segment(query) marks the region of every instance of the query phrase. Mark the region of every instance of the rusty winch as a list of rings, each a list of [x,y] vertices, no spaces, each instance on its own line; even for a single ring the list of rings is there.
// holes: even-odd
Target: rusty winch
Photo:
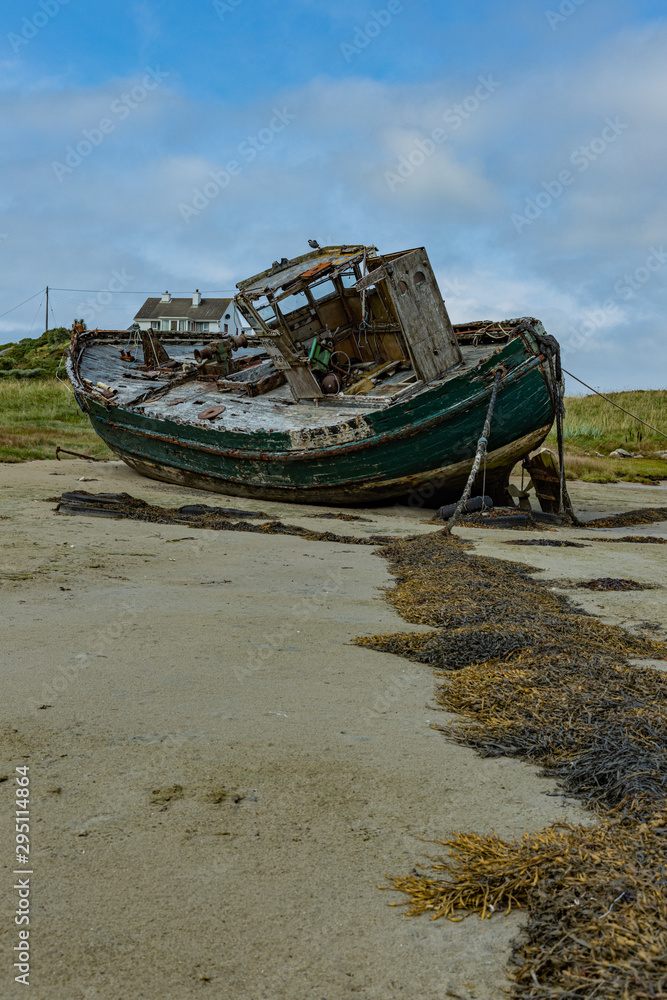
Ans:
[[[208,378],[212,376],[228,376],[242,368],[233,358],[233,352],[240,348],[246,347],[248,343],[245,336],[242,332],[238,337],[224,336],[216,341],[212,341],[201,349],[194,349],[194,357],[199,367],[199,373],[200,377]]]

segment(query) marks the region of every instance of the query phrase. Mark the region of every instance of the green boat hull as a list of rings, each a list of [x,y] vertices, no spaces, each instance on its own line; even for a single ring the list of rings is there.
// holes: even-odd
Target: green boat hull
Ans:
[[[302,440],[295,442],[294,434],[272,430],[229,431],[147,415],[137,408],[103,403],[78,391],[77,398],[99,436],[131,467],[151,478],[231,495],[302,503],[350,505],[409,495],[415,505],[434,499],[439,503],[458,498],[470,470],[489,402],[493,372],[500,363],[508,369],[502,379],[491,426],[486,471],[486,490],[497,502],[507,502],[506,486],[513,465],[543,442],[554,420],[553,403],[538,357],[528,354],[520,340],[516,338],[486,361],[474,376],[462,375],[379,410],[352,417],[347,441],[344,426],[304,430]]]

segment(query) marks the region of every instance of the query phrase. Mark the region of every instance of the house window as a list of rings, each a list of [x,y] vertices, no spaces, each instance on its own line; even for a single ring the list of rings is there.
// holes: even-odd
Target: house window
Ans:
[[[209,322],[196,322],[195,326],[196,332],[209,332]]]
[[[187,320],[179,320],[178,323],[178,328],[179,332],[185,332],[189,329],[189,325]]]
[[[161,322],[161,330],[164,331],[168,331],[170,327],[170,321],[168,320],[164,320],[164,318]]]

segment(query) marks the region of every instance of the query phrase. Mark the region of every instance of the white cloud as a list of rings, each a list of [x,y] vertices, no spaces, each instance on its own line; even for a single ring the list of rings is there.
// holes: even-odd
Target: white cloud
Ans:
[[[310,236],[325,242],[369,242],[390,250],[426,244],[455,319],[537,315],[551,332],[565,338],[586,323],[586,315],[613,297],[618,311],[587,338],[572,360],[587,381],[603,369],[608,389],[631,377],[652,385],[665,384],[666,374],[632,342],[633,325],[640,322],[645,345],[654,345],[663,326],[667,267],[655,271],[627,302],[613,286],[641,266],[651,248],[667,239],[667,207],[664,201],[664,165],[667,155],[665,26],[648,33],[627,33],[606,42],[566,75],[563,65],[504,69],[495,91],[454,128],[447,112],[473,95],[480,80],[475,72],[421,86],[392,85],[354,76],[338,82],[320,76],[302,88],[277,94],[274,100],[240,108],[191,102],[176,91],[176,78],[165,80],[59,183],[50,164],[109,112],[112,102],[137,84],[137,79],[109,81],[101,88],[6,93],[2,146],[14,159],[0,207],[0,231],[10,234],[0,245],[6,309],[43,284],[102,289],[113,269],[126,266],[139,297],[123,296],[100,324],[127,326],[144,291],[226,288],[279,257],[305,252]],[[573,173],[573,182],[518,234],[511,219],[565,168]],[[617,116],[629,125],[585,171],[576,171],[570,159],[574,150],[601,135],[606,118]],[[228,183],[187,224],[178,209],[233,159],[240,167]],[[391,188],[386,175],[426,147],[422,162]],[[276,108],[295,117],[268,138]],[[25,330],[32,319],[28,309],[16,315],[15,331]],[[74,313],[64,296],[58,322],[69,323]],[[243,144],[250,138],[260,144],[252,158]],[[433,143],[433,129],[445,129],[447,138]]]

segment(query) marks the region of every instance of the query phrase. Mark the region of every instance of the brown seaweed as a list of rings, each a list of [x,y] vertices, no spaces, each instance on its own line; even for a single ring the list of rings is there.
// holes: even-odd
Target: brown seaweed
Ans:
[[[595,813],[598,825],[587,827],[559,823],[515,841],[506,841],[494,834],[458,833],[440,842],[449,852],[388,881],[408,897],[407,912],[458,920],[473,912],[485,917],[517,907],[528,908],[528,925],[512,956],[513,996],[525,1000],[596,998],[600,1000],[644,1000],[665,996],[667,973],[667,675],[659,670],[629,664],[628,657],[667,658],[667,645],[604,624],[574,608],[566,598],[529,577],[530,566],[467,554],[465,543],[436,534],[398,542],[383,550],[397,581],[385,596],[408,622],[430,625],[433,631],[358,638],[357,643],[440,667],[437,701],[442,708],[458,714],[460,720],[435,728],[484,756],[507,756],[530,762]]]

